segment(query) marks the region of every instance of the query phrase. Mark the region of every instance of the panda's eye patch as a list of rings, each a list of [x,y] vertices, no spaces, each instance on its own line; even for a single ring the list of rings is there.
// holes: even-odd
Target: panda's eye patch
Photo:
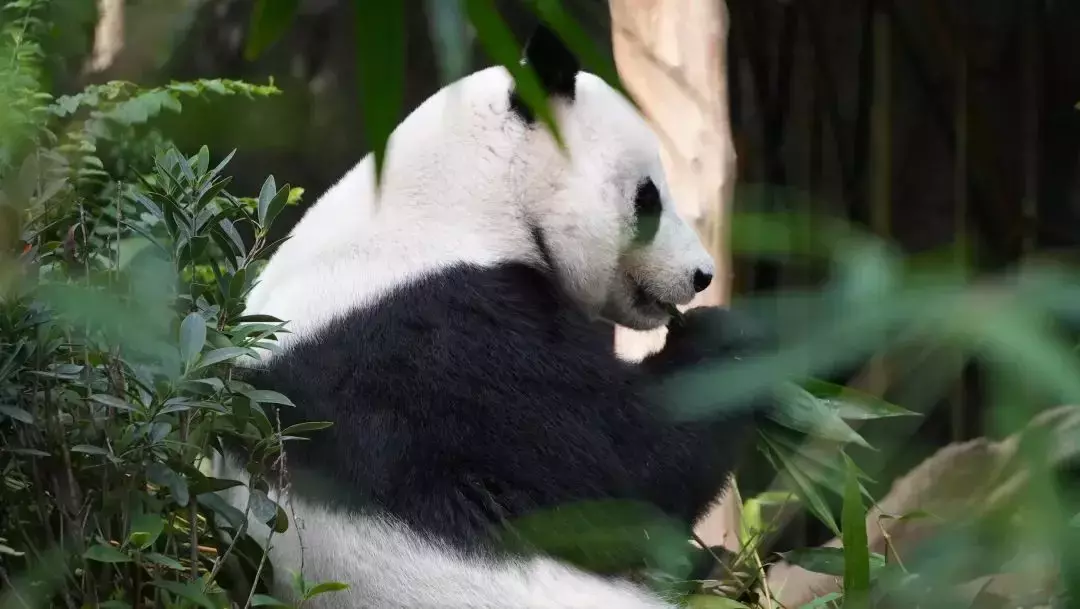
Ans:
[[[648,243],[655,235],[659,227],[662,208],[660,193],[651,179],[647,179],[638,186],[635,196],[635,243]]]

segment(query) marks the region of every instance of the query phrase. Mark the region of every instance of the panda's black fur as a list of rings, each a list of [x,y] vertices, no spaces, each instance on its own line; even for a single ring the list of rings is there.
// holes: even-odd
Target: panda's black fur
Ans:
[[[560,292],[546,270],[516,262],[490,268],[457,266],[401,286],[368,308],[353,310],[247,376],[254,385],[288,394],[299,407],[279,409],[283,427],[303,421],[332,421],[333,426],[304,441],[287,444],[292,493],[311,500],[361,510],[374,507],[463,550],[475,549],[495,526],[535,510],[588,499],[630,499],[646,501],[688,524],[698,520],[718,497],[742,450],[751,439],[755,406],[702,421],[675,422],[668,414],[679,394],[654,392],[658,380],[701,363],[728,361],[764,349],[767,344],[723,308],[695,308],[670,328],[666,348],[637,365],[621,360],[614,353],[611,326],[590,320]]]

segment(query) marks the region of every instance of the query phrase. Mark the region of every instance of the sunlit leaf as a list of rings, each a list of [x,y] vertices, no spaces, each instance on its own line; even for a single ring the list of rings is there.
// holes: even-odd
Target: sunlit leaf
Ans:
[[[310,587],[306,592],[304,598],[309,599],[321,594],[349,589],[348,585],[344,583],[333,581],[328,582],[323,582]]]

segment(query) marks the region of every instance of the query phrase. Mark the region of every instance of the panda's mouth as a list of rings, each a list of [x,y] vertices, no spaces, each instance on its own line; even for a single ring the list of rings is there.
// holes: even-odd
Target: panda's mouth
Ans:
[[[659,298],[651,294],[644,286],[633,280],[634,289],[633,296],[633,304],[634,308],[651,316],[663,316],[675,309],[675,305],[672,303]]]

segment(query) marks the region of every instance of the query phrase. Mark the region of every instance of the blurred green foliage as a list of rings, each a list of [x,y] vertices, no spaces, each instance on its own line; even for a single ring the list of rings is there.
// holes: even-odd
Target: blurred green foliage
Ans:
[[[227,157],[213,160],[205,146],[187,157],[154,129],[163,112],[181,113],[184,100],[242,96],[257,100],[277,93],[276,88],[220,79],[175,83],[150,88],[114,81],[55,98],[45,80],[52,50],[73,17],[48,0],[7,0],[0,12],[0,272],[0,606],[285,606],[266,594],[274,569],[245,528],[250,514],[280,533],[288,526],[285,510],[267,497],[263,464],[274,462],[288,439],[326,427],[321,421],[282,431],[276,423],[275,407],[292,407],[288,398],[233,379],[233,362],[259,347],[272,349],[282,321],[241,315],[245,297],[272,247],[268,230],[279,213],[303,192],[269,177],[255,197],[230,194]],[[1014,570],[1060,576],[1050,597],[1075,598],[1078,499],[1073,479],[1061,474],[1078,449],[1076,417],[1058,417],[1048,428],[1028,427],[1041,403],[1068,404],[1080,397],[1075,348],[1059,327],[1077,320],[1080,274],[1057,265],[1024,265],[995,277],[972,279],[946,255],[906,259],[882,243],[842,224],[815,219],[811,243],[792,234],[808,224],[804,218],[747,215],[733,218],[733,248],[754,256],[795,256],[826,269],[830,280],[822,289],[773,295],[768,304],[745,302],[788,338],[777,356],[693,373],[678,381],[682,417],[700,417],[761,390],[775,391],[785,405],[760,432],[757,448],[778,472],[776,487],[745,500],[739,535],[743,548],[731,562],[688,542],[691,532],[642,506],[585,503],[511,522],[517,541],[601,572],[638,572],[651,586],[682,594],[693,607],[775,607],[771,591],[761,585],[769,564],[781,559],[843,580],[839,592],[823,596],[805,607],[974,607],[986,600],[956,587],[978,575]],[[942,526],[914,554],[898,557],[868,552],[865,518],[875,498],[862,484],[871,477],[856,465],[859,451],[873,450],[856,428],[864,422],[916,414],[870,394],[817,379],[837,367],[914,344],[978,359],[995,371],[990,396],[994,436],[1024,430],[1012,459],[993,476],[992,485],[1013,490]],[[357,0],[361,99],[378,158],[402,111],[404,31],[397,3]],[[469,37],[475,35],[491,58],[511,70],[528,104],[557,131],[529,68],[518,63],[520,48],[489,0],[444,0],[431,23],[446,78],[461,76]],[[796,502],[844,540],[843,548],[803,548],[778,557],[765,552],[777,513]],[[222,441],[236,441],[251,450],[252,500],[244,514],[213,493],[236,484],[206,475],[203,457]],[[528,0],[528,7],[564,37],[592,70],[617,85],[613,67],[605,64],[557,0]],[[246,51],[254,57],[287,30],[299,2],[257,1]],[[343,590],[343,583],[309,583],[298,573],[292,581],[300,599]],[[722,575],[697,581],[690,574],[703,559]],[[893,519],[930,518],[930,514],[894,514]]]

